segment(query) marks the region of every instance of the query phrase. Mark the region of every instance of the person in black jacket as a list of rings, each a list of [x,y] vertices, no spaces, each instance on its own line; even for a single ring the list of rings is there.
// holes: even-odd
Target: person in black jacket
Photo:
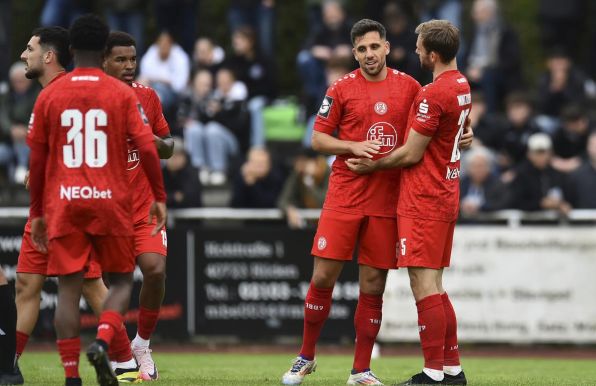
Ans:
[[[177,138],[175,141],[174,152],[172,156],[165,162],[165,167],[163,170],[164,184],[167,195],[167,206],[170,208],[202,207],[202,193],[201,184],[198,178],[198,173],[196,169],[190,165],[182,140]]]
[[[515,178],[511,184],[512,198],[512,207],[526,211],[551,210],[556,210],[564,214],[571,210],[571,205],[567,202],[569,194],[566,184],[566,176],[549,166],[552,159],[552,141],[546,133],[536,133],[529,137],[528,144],[527,160],[518,169]]]
[[[587,147],[587,157],[579,168],[571,174],[569,179],[570,201],[574,208],[583,209],[596,209],[596,131],[592,131],[588,136]]]
[[[271,157],[269,152],[262,148],[252,148],[249,153],[247,160],[242,166],[240,172],[235,179],[233,186],[233,191],[231,203],[231,207],[236,208],[276,208],[278,197],[282,189],[284,182],[284,177],[278,168],[272,166]]]

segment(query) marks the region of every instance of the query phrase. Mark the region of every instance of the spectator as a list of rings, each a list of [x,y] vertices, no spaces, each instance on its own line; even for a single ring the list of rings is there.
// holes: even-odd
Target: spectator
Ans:
[[[331,171],[326,158],[310,149],[306,149],[297,158],[294,163],[294,169],[285,182],[282,192],[279,199],[278,206],[285,214],[290,228],[297,229],[304,228],[306,223],[299,213],[298,209],[309,209],[322,208],[327,190]]]
[[[325,71],[325,65],[331,58],[352,58],[352,44],[350,38],[351,24],[347,21],[346,12],[338,0],[324,0],[322,7],[323,23],[322,28],[312,32],[308,38],[304,49],[298,54],[297,61],[298,72],[303,84],[306,107],[309,114],[316,111],[321,97],[326,92]]]
[[[514,180],[510,187],[512,194],[512,207],[526,211],[549,210],[556,210],[564,214],[568,213],[571,209],[570,205],[567,201],[568,192],[564,175],[551,167],[550,163],[552,159],[552,142],[550,137],[544,133],[538,133],[531,135],[528,139],[528,144],[527,161],[521,164],[518,169]]]
[[[472,16],[474,23],[474,30],[471,40],[470,50],[467,55],[467,65],[466,74],[472,85],[481,89],[485,97],[487,107],[489,112],[494,112],[500,109],[502,100],[506,94],[520,87],[522,83],[521,52],[518,35],[500,18],[497,0],[475,0],[472,9]]]
[[[593,81],[588,78],[577,68],[573,64],[568,54],[558,48],[554,48],[550,53],[546,62],[547,71],[540,76],[537,90],[539,97],[539,112],[556,120],[560,114],[563,107],[572,103],[583,103],[590,99],[593,99],[596,94],[596,87]]]
[[[473,107],[469,114],[471,124],[474,129],[474,146],[479,145],[485,146],[494,151],[500,150],[502,146],[503,128],[503,124],[502,120],[498,118],[496,114],[490,113],[487,110],[485,99],[482,93],[478,91],[474,91],[472,94]]]
[[[268,101],[272,100],[276,93],[275,86],[275,80],[272,63],[259,53],[256,43],[254,30],[251,27],[245,26],[236,29],[232,36],[233,55],[229,58],[226,64],[233,70],[238,80],[244,83],[248,90],[248,101],[247,106],[250,113],[251,121],[251,146],[263,147],[265,143],[264,129],[263,110]]]
[[[15,183],[20,184],[24,182],[25,176],[28,169],[29,159],[29,148],[26,143],[26,138],[28,129],[28,125],[39,89],[33,82],[25,77],[26,64],[22,62],[16,62],[11,67],[9,71],[9,80],[10,84],[9,89],[0,102],[0,127],[5,140],[0,157],[0,162],[4,162],[9,168],[9,174]],[[11,144],[9,148],[8,143]]]
[[[141,56],[145,49],[145,44],[144,40],[145,34],[145,27],[144,2],[141,0],[129,0],[125,1],[117,0],[104,0],[107,21],[111,30],[117,30],[126,32],[134,37],[136,44],[137,55]]]
[[[498,163],[501,170],[508,170],[519,164],[525,159],[527,151],[527,143],[528,139],[531,135],[540,131],[534,117],[532,100],[528,94],[521,92],[512,92],[506,99],[505,125],[500,136],[501,140],[501,144],[497,147],[499,151],[499,156]]]
[[[272,166],[270,153],[266,149],[260,148],[254,148],[249,151],[247,160],[242,166],[239,173],[236,177],[234,183],[232,196],[231,207],[236,208],[275,208],[284,180],[283,175],[278,168]]]
[[[196,38],[196,27],[198,19],[197,11],[199,0],[154,0],[154,9],[158,31],[170,31],[174,39],[178,40],[181,46],[188,56],[192,52],[195,36]]]
[[[596,131],[594,131],[589,134],[587,144],[587,157],[579,168],[571,174],[569,188],[570,186],[570,201],[574,208],[581,209],[596,209]]]
[[[498,210],[506,208],[509,202],[508,192],[505,186],[493,172],[494,168],[494,156],[486,147],[478,146],[471,150],[466,156],[463,165],[463,177],[461,181],[460,202],[460,210],[463,215],[468,216],[472,216],[480,212],[485,212]]]
[[[185,151],[183,141],[179,138],[175,138],[174,154],[165,161],[165,168],[163,169],[164,183],[167,195],[167,206],[170,208],[202,207],[202,197],[201,184],[198,178],[198,171],[188,163],[188,157]]]
[[[212,39],[205,37],[201,37],[196,40],[194,48],[192,60],[193,74],[195,74],[199,69],[208,69],[214,77],[225,58],[225,52],[222,47],[216,45]]]
[[[257,32],[258,40],[258,45],[265,56],[270,60],[274,59],[274,39],[275,35],[274,31],[275,27],[274,23],[275,19],[275,0],[231,0],[228,12],[228,20],[231,31],[234,33],[240,28],[246,26],[250,26]]]
[[[562,111],[561,118],[562,125],[555,132],[553,136],[554,152],[555,156],[552,163],[553,167],[561,172],[567,173],[571,172],[580,167],[582,160],[586,153],[587,141],[590,128],[590,122],[586,112],[580,105],[573,104],[565,107]]]
[[[390,44],[390,51],[387,57],[387,66],[398,70],[403,71],[417,79],[418,81],[429,80],[425,73],[421,69],[419,59],[414,50],[416,43],[417,37],[410,23],[408,16],[400,4],[395,1],[390,1],[385,6],[383,10],[383,18],[385,26],[387,30],[387,39]]]
[[[191,158],[193,166],[201,169],[200,175],[203,185],[223,185],[226,181],[229,162],[230,158],[244,153],[248,148],[249,139],[248,120],[248,113],[245,105],[246,91],[242,92],[235,86],[236,82],[233,72],[227,68],[221,68],[217,74],[217,87],[213,92],[209,93],[212,78],[210,72],[206,70],[201,70],[195,75],[192,95],[187,103],[187,114],[182,114],[185,125],[185,139]]]
[[[166,31],[162,31],[155,43],[148,50],[141,60],[139,82],[147,84],[154,88],[161,100],[166,117],[171,117],[172,110],[175,109],[179,96],[185,89],[188,82],[190,71],[190,66],[189,57],[179,45],[175,43],[170,33]]]

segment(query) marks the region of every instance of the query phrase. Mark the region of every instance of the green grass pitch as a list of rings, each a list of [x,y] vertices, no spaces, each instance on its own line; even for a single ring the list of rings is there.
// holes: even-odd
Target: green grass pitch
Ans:
[[[160,372],[160,380],[152,384],[156,386],[176,385],[235,386],[256,386],[279,385],[281,376],[289,367],[291,355],[283,354],[204,354],[186,353],[182,354],[156,353],[154,356]],[[464,368],[468,377],[469,385],[507,385],[511,386],[522,385],[596,385],[596,362],[592,360],[560,359],[544,359],[464,358]],[[63,385],[63,373],[57,353],[26,352],[20,360],[20,365],[26,381],[26,385]],[[320,355],[317,371],[306,378],[303,385],[310,386],[345,385],[352,362],[351,357],[342,355]],[[396,356],[373,360],[372,369],[387,385],[404,380],[416,372],[420,371],[421,358]],[[81,373],[84,385],[96,385],[95,376],[84,355],[81,355]]]

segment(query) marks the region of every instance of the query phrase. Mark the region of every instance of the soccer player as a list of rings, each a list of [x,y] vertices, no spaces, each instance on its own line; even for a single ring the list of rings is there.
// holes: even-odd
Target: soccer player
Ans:
[[[457,337],[457,325],[455,312],[442,284],[442,272],[450,263],[453,234],[459,208],[460,138],[464,130],[464,125],[471,108],[470,88],[467,79],[458,71],[455,56],[459,47],[459,30],[446,20],[432,20],[419,25],[416,30],[418,36],[416,48],[422,67],[433,72],[433,82],[420,90],[409,114],[408,131],[405,144],[386,157],[375,161],[363,158],[346,160],[347,167],[358,173],[377,172],[383,169],[402,167],[401,184],[402,189],[398,204],[398,219],[399,255],[397,263],[398,267],[407,267],[418,312],[419,331],[424,358],[424,369],[401,385],[452,384],[466,385],[467,381],[460,364]]]
[[[94,15],[86,15],[75,20],[69,32],[71,50],[74,56],[75,70],[56,81],[55,86],[45,89],[40,93],[31,118],[28,143],[31,148],[30,173],[31,213],[31,236],[35,247],[42,252],[49,251],[48,271],[57,273],[58,278],[58,303],[55,318],[55,324],[59,349],[66,376],[66,385],[81,385],[78,366],[80,348],[78,304],[82,289],[83,273],[92,251],[109,281],[110,288],[100,317],[96,341],[87,348],[87,357],[95,368],[100,385],[117,385],[118,381],[111,367],[107,352],[115,334],[123,329],[123,315],[129,304],[134,266],[133,214],[128,178],[122,171],[126,168],[127,138],[132,140],[142,158],[141,165],[148,176],[155,201],[151,206],[149,220],[157,219],[153,234],[158,233],[164,226],[166,217],[165,196],[159,161],[150,129],[142,108],[133,91],[121,82],[101,72],[105,44],[109,33],[108,26]]]
[[[357,22],[351,30],[352,52],[359,65],[358,69],[342,77],[329,87],[315,121],[312,144],[314,150],[337,155],[332,168],[328,191],[313,244],[314,270],[305,301],[303,340],[301,349],[292,366],[282,377],[282,383],[288,385],[301,384],[305,376],[316,369],[315,346],[330,311],[333,288],[345,262],[352,259],[355,243],[359,245],[358,255],[360,294],[354,318],[356,340],[353,367],[346,384],[383,385],[370,369],[371,352],[381,324],[382,314],[382,299],[388,269],[396,266],[396,205],[399,188],[399,170],[380,171],[366,176],[356,175],[348,170],[344,160],[354,156],[370,159],[383,157],[402,143],[406,127],[408,111],[421,85],[403,72],[387,68],[386,59],[389,49],[384,26],[373,20],[364,19]],[[337,130],[337,137],[331,135]]]
[[[137,335],[132,342],[132,351],[140,367],[140,377],[144,380],[158,380],[158,372],[149,350],[150,337],[156,326],[165,291],[167,240],[165,227],[157,235],[151,236],[153,226],[147,224],[146,216],[153,199],[147,178],[139,166],[138,150],[129,147],[128,166],[130,183],[132,188],[134,213],[135,252],[136,260],[143,274],[143,282],[140,294]],[[160,101],[154,90],[133,81],[137,67],[136,44],[134,38],[125,32],[113,31],[108,37],[103,68],[106,73],[128,84],[136,94],[146,114],[153,133],[159,156],[163,159],[171,157],[173,150],[173,142],[168,125],[163,115]],[[120,360],[110,355],[112,361],[120,362]]]
[[[16,330],[17,312],[13,296],[7,280],[1,267],[0,268],[0,385],[20,385],[24,383],[23,377],[18,370],[15,362],[16,340],[15,334]]]
[[[16,290],[16,304],[18,312],[16,339],[16,357],[20,357],[24,350],[37,321],[40,307],[40,296],[47,273],[48,255],[40,252],[35,249],[31,240],[31,224],[28,218],[25,228],[17,265]],[[20,58],[26,65],[26,77],[30,79],[37,79],[43,88],[48,87],[65,75],[65,68],[71,61],[68,32],[65,28],[55,26],[35,29]],[[101,278],[101,270],[96,262],[92,262],[85,274],[85,280],[83,286],[83,294],[95,314],[99,316],[103,302],[108,292]]]

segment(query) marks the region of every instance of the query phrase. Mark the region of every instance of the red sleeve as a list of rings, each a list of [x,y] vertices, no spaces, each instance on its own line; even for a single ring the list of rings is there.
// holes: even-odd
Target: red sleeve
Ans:
[[[28,124],[27,142],[30,147],[32,142],[43,143],[48,143],[46,127],[44,123],[45,119],[44,113],[45,107],[45,99],[41,93],[36,102]]]
[[[170,129],[168,124],[163,114],[163,109],[159,98],[154,90],[150,89],[150,111],[147,113],[151,114],[150,121],[152,124],[152,129],[154,134],[160,137],[170,136]]]
[[[331,135],[339,125],[342,114],[342,107],[339,98],[339,94],[334,84],[333,86],[329,87],[318,112],[314,125],[314,130]]]
[[[421,91],[415,100],[414,108],[416,114],[411,126],[415,131],[423,135],[431,137],[434,135],[438,128],[439,120],[443,110],[439,102],[437,97],[428,92]]]
[[[45,183],[45,168],[47,163],[48,151],[48,145],[33,141],[30,141],[30,146],[31,150],[30,155],[30,181],[29,185],[30,193],[30,212],[29,217],[32,219],[44,216],[43,215],[43,194]]]
[[[145,143],[144,145],[138,148],[141,159],[141,165],[150,183],[155,200],[156,201],[166,203],[166,195],[164,187],[163,178],[161,171],[160,162],[156,149],[153,143]]]

